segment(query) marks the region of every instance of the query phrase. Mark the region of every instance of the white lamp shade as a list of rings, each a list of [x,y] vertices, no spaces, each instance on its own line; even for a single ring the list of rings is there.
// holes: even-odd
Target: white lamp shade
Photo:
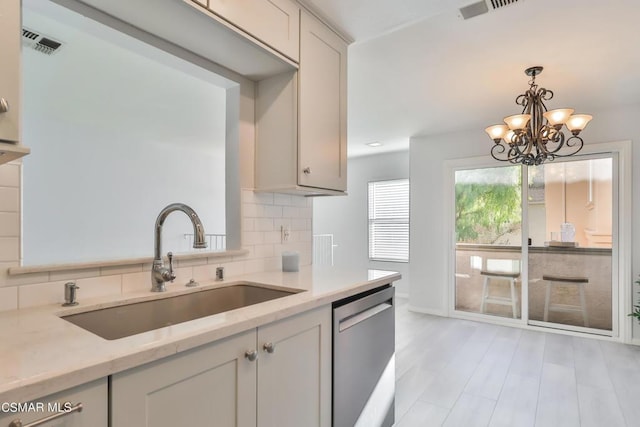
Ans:
[[[531,114],[521,114],[517,115],[513,115],[505,118],[504,121],[508,126],[512,130],[520,130],[525,128],[531,118]]]
[[[565,124],[570,131],[575,132],[579,132],[583,130],[592,118],[592,115],[582,114],[577,114],[569,117],[569,118]]]
[[[499,140],[503,138],[505,136],[509,129],[506,125],[494,125],[487,127],[485,130],[491,139],[495,140]]]
[[[515,133],[513,130],[509,130],[505,135],[503,139],[504,139],[505,142],[509,144],[513,144],[514,143],[513,139],[515,135]]]
[[[568,119],[574,111],[573,109],[553,109],[555,110],[550,110],[542,114],[547,120],[549,125],[554,126],[560,124],[565,124]]]

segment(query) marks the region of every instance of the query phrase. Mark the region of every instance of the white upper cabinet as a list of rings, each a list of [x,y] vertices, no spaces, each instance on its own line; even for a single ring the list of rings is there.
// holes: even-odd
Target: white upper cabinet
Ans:
[[[2,0],[0,4],[0,51],[2,55],[2,68],[0,72],[0,97],[3,103],[0,107],[0,141],[19,142],[20,80],[20,39],[21,35],[20,20],[20,0]],[[8,106],[8,112],[4,107]]]
[[[28,149],[18,144],[20,140],[20,60],[21,38],[21,0],[1,0],[0,5],[0,52],[2,56],[0,74],[0,164],[19,158],[29,153]]]
[[[284,73],[258,81],[256,101],[256,190],[311,195],[334,195],[345,194],[347,182],[347,45],[339,36],[303,9],[301,15],[300,56],[299,71]]]
[[[263,42],[296,62],[299,60],[299,34],[300,26],[299,9],[297,5],[289,0],[208,0],[208,9],[257,39]]]
[[[332,31],[304,10],[301,15],[300,65],[299,74],[299,126],[298,179],[299,185],[346,191],[347,183],[347,101],[346,97],[347,83],[347,44]]]

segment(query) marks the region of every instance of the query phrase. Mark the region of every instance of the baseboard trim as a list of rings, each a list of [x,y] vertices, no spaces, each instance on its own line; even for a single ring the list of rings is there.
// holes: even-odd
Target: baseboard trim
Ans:
[[[412,305],[408,305],[408,310],[410,311],[419,313],[424,314],[434,315],[444,317],[448,317],[447,313],[445,311],[436,309],[429,309],[421,307],[414,306]]]

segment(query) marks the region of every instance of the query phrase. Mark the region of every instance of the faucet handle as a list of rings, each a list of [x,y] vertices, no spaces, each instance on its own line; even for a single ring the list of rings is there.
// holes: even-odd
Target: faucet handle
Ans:
[[[168,252],[167,255],[169,262],[169,274],[170,278],[169,280],[173,283],[174,279],[175,281],[176,276],[173,271],[173,266],[172,262],[173,258],[173,254],[172,252]]]

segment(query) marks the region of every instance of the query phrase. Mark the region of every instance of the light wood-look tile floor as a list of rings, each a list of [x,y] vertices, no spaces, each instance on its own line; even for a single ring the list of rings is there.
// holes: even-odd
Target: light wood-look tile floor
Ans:
[[[594,339],[553,334],[408,312],[406,299],[397,298],[396,315],[396,427],[450,426],[455,427],[492,426],[516,427],[525,426],[548,427],[591,426],[601,427],[640,426],[640,348]]]

